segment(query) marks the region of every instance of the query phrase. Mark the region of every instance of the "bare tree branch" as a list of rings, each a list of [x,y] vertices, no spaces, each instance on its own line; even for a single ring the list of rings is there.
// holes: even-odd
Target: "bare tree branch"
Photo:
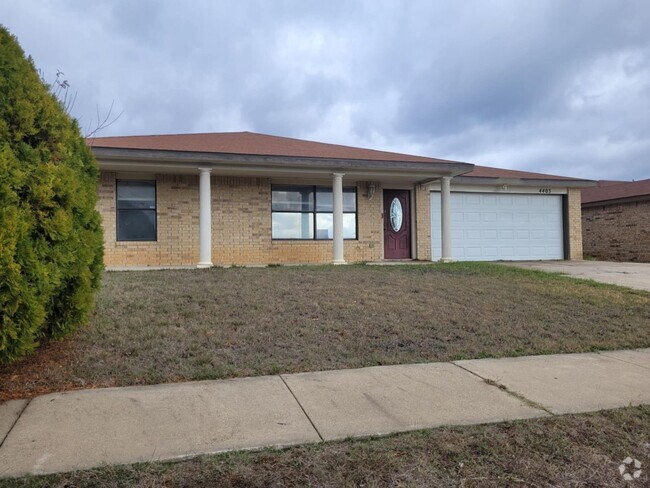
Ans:
[[[90,129],[91,127],[89,123],[87,132],[85,135],[86,138],[90,138],[94,137],[97,133],[115,123],[122,115],[125,111],[121,111],[117,116],[113,116],[114,101],[112,101],[110,106],[108,110],[103,118],[101,117],[100,112],[99,105],[96,108],[97,123],[91,131]]]
[[[71,92],[68,80],[64,78],[65,74],[61,70],[57,70],[55,78],[51,84],[47,82],[43,71],[39,68],[38,73],[40,78],[49,88],[50,92],[56,97],[66,114],[70,115],[76,102],[78,93],[77,91]],[[85,133],[85,138],[91,138],[104,129],[112,125],[120,118],[124,111],[121,112],[115,116],[113,115],[114,101],[112,101],[110,106],[105,115],[102,115],[99,105],[96,106],[96,123],[94,118],[89,121]]]

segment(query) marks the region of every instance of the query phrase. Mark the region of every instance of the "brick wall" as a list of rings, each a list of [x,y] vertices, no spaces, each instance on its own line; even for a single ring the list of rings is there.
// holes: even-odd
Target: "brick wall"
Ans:
[[[585,207],[582,211],[583,235],[584,255],[606,260],[650,262],[650,200],[644,201]]]
[[[211,177],[213,264],[327,263],[332,261],[332,241],[275,241],[271,239],[271,180],[266,178],[224,177],[215,176]],[[142,179],[155,179],[157,184],[157,223],[158,233],[156,242],[116,242],[115,186],[116,174],[102,171],[98,190],[99,198],[98,208],[102,216],[105,233],[105,265],[110,266],[158,266],[195,265],[198,261],[199,225],[199,176],[154,175]],[[345,259],[349,262],[375,261],[383,258],[382,192],[378,185],[372,199],[368,199],[365,183],[357,186],[358,240],[345,240],[344,249]]]
[[[272,240],[271,215],[271,180],[263,178],[214,177],[212,188],[213,212],[213,264],[236,264],[329,263],[332,259],[332,241],[292,241]],[[347,262],[373,261],[381,259],[382,250],[381,191],[377,191],[371,200],[368,199],[365,185],[357,185],[357,197],[358,240],[345,240],[344,247],[344,256]]]
[[[425,185],[422,186],[416,185],[414,191],[415,191],[416,233],[416,258],[419,260],[431,260],[431,220],[430,191],[429,186]]]
[[[264,178],[212,176],[211,180],[212,190],[212,258],[214,264],[329,263],[332,258],[332,241],[283,241],[271,239],[271,179]],[[103,219],[105,242],[105,265],[110,266],[156,266],[195,265],[198,261],[199,223],[199,175],[150,175],[141,179],[155,179],[157,186],[157,242],[116,242],[115,186],[116,173],[102,171],[98,190],[99,198],[98,207]],[[358,240],[345,240],[344,255],[347,262],[377,261],[383,259],[383,198],[381,185],[377,185],[373,198],[368,200],[365,182],[357,185],[358,225]],[[416,259],[431,260],[430,195],[429,188],[414,187]],[[582,259],[582,242],[580,190],[568,189],[569,259]],[[646,249],[648,224],[646,219]]]
[[[569,246],[568,259],[573,260],[579,260],[583,259],[582,226],[581,190],[577,188],[569,188],[567,196],[568,200],[568,213],[567,217],[568,221],[568,242]]]
[[[148,176],[141,179],[155,179],[157,198],[157,242],[132,242],[116,241],[116,174],[111,172],[101,172],[98,193],[99,197],[98,208],[102,217],[104,230],[105,264],[109,266],[152,266],[175,265],[195,265],[198,261],[198,207],[199,203],[198,176],[162,175]]]

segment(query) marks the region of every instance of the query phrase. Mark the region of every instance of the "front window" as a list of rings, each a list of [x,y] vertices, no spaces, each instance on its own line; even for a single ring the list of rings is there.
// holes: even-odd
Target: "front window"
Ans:
[[[272,189],[272,239],[290,239],[325,240],[333,238],[333,202],[332,189],[327,187],[274,185]],[[345,239],[357,239],[356,188],[347,186],[343,191],[343,233]]]
[[[156,186],[155,181],[127,180],[117,180],[117,241],[156,241]]]

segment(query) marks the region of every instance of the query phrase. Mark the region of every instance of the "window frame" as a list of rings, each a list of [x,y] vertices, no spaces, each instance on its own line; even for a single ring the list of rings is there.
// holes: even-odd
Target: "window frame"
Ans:
[[[306,185],[284,184],[271,184],[271,222],[274,213],[309,214],[313,214],[312,231],[313,238],[304,238],[294,237],[290,238],[272,237],[272,241],[286,241],[325,242],[334,240],[331,238],[321,239],[317,238],[317,214],[328,214],[333,215],[333,211],[331,212],[317,211],[317,192],[324,189],[333,192],[332,187],[320,185]],[[273,210],[273,192],[280,188],[283,191],[296,191],[308,189],[313,193],[313,210],[309,211],[281,210]],[[357,241],[359,237],[358,204],[358,191],[357,186],[343,186],[343,192],[353,190],[355,201],[355,212],[344,211],[343,214],[351,214],[355,215],[355,238],[343,238],[347,241]],[[270,233],[273,234],[273,229]]]
[[[157,242],[157,232],[158,228],[157,223],[158,210],[157,199],[157,179],[123,179],[115,179],[115,211],[116,219],[115,236],[116,242]],[[145,209],[143,210],[154,211],[154,235],[153,239],[128,239],[120,238],[119,233],[119,228],[120,212],[125,212],[142,210],[144,209],[119,209],[118,190],[118,185],[123,182],[153,183],[154,193],[154,209]]]

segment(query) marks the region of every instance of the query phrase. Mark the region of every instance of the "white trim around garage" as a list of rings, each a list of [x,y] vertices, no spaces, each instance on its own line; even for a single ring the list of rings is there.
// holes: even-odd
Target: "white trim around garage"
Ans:
[[[568,193],[565,187],[560,188],[554,187],[537,186],[503,185],[482,185],[456,184],[453,178],[451,184],[452,192],[467,192],[490,193],[504,193],[511,194],[515,193],[532,194],[539,194],[543,195],[552,194],[564,195]],[[431,183],[428,188],[432,191],[440,191],[440,183]]]

